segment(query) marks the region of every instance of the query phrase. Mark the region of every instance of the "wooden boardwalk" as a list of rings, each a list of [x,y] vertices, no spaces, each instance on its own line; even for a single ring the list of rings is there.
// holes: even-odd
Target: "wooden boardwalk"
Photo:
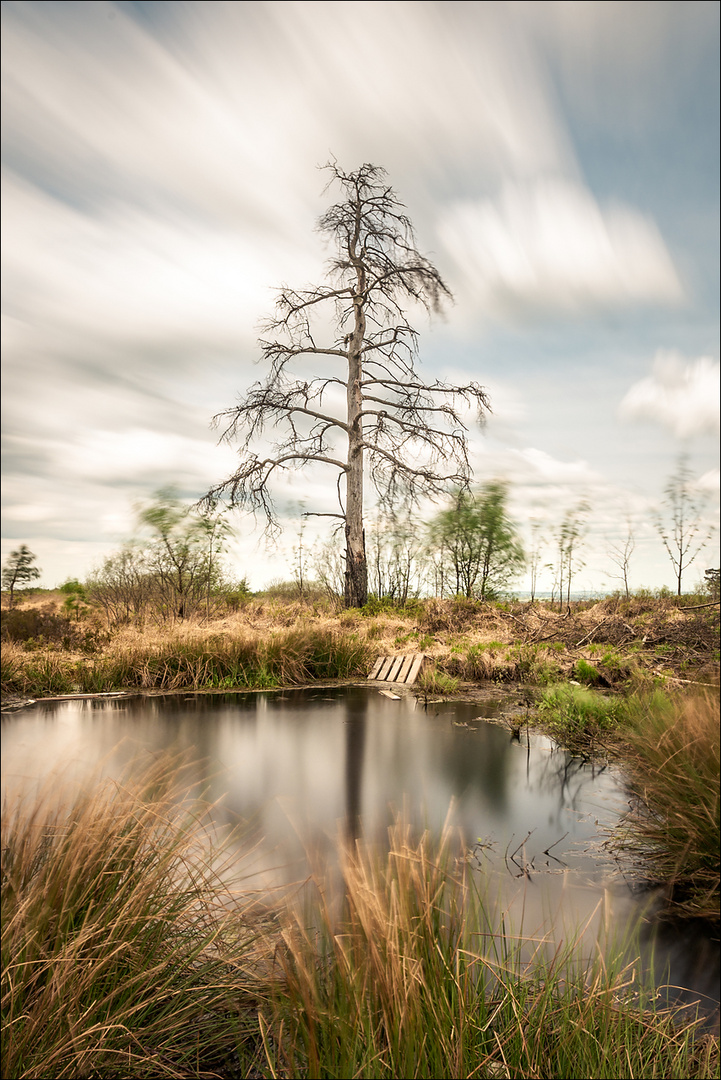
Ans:
[[[413,653],[401,656],[382,656],[378,658],[371,672],[368,676],[368,681],[374,681],[410,685],[414,683],[423,666],[426,657],[424,653]]]

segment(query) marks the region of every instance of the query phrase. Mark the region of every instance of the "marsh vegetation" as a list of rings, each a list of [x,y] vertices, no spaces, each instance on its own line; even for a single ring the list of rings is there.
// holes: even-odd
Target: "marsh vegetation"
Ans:
[[[554,950],[538,939],[531,950],[487,897],[467,859],[458,857],[448,831],[437,843],[397,822],[384,854],[369,845],[340,846],[341,882],[313,878],[304,891],[261,904],[241,889],[207,825],[202,803],[178,798],[185,782],[182,765],[164,758],[144,775],[63,799],[57,788],[6,808],[3,817],[2,957],[3,1075],[17,1077],[333,1077],[366,1076],[708,1077],[718,1073],[718,1042],[686,1014],[662,1008],[655,994],[638,981],[633,966],[580,956],[572,943]]]

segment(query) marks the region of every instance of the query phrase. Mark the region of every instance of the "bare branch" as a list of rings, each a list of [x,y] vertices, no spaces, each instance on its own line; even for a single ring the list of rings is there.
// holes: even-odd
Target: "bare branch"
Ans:
[[[252,386],[240,404],[215,416],[214,423],[222,427],[221,439],[241,443],[241,464],[236,472],[206,495],[206,500],[224,495],[233,504],[264,514],[271,533],[279,527],[269,488],[275,472],[313,462],[335,467],[339,514],[309,512],[313,515],[344,518],[346,537],[346,603],[362,604],[367,593],[367,573],[363,531],[363,479],[365,466],[380,498],[389,502],[402,487],[411,503],[424,494],[437,496],[449,485],[463,490],[471,480],[464,417],[455,402],[476,405],[479,421],[490,407],[484,388],[474,382],[458,387],[439,381],[424,383],[415,370],[419,335],[407,320],[404,308],[414,302],[433,312],[452,295],[438,271],[417,248],[411,222],[380,168],[368,163],[347,174],[334,161],[328,165],[329,185],[339,185],[344,197],[321,216],[317,229],[334,243],[326,284],[296,290],[284,285],[277,298],[275,313],[266,323],[260,346],[267,377]],[[312,357],[342,360],[343,372],[304,381],[291,375],[292,364]],[[324,395],[332,385],[345,390],[342,411],[325,407]],[[251,446],[269,430],[276,438],[268,457],[258,457]],[[339,439],[346,443],[343,461],[334,442]],[[330,319],[334,328],[332,341],[326,341]]]

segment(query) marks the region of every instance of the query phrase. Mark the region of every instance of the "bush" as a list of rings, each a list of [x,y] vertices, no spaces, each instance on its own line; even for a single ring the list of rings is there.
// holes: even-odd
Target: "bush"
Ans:
[[[70,639],[74,633],[73,625],[68,617],[50,611],[34,608],[21,609],[14,608],[2,612],[0,623],[2,639],[7,641],[20,642],[37,641],[41,639],[46,642],[63,643],[64,639]]]
[[[582,748],[617,727],[622,715],[623,707],[620,699],[606,696],[591,689],[562,683],[554,686],[543,693],[538,712],[543,725],[562,745]]]

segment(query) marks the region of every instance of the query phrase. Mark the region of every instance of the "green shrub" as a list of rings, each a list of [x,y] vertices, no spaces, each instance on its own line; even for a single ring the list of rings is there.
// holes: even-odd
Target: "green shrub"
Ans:
[[[398,605],[391,597],[378,597],[372,594],[363,607],[359,609],[362,615],[367,616],[374,616],[384,614],[394,613],[398,611]]]
[[[604,695],[594,690],[561,682],[543,693],[538,711],[543,726],[561,743],[571,747],[584,746],[616,728],[622,716],[623,708],[620,699]]]
[[[595,685],[599,682],[601,677],[599,672],[596,667],[582,658],[581,658],[574,664],[574,673],[577,679],[581,682],[588,685]]]

